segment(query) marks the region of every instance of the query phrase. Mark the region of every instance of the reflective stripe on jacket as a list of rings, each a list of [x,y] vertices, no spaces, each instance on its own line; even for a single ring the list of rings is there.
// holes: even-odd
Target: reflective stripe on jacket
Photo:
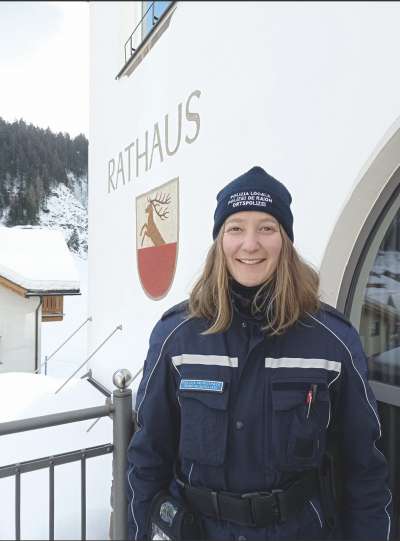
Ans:
[[[232,323],[226,332],[208,335],[200,334],[209,327],[205,320],[189,319],[183,303],[165,313],[152,332],[142,380],[138,390],[136,407],[139,430],[133,435],[128,451],[129,468],[128,474],[129,524],[130,539],[145,540],[149,506],[154,494],[167,487],[175,495],[179,494],[174,478],[174,463],[177,459],[183,480],[190,485],[241,493],[280,488],[301,470],[318,467],[326,448],[327,434],[334,423],[337,430],[344,471],[344,511],[341,517],[343,539],[384,540],[389,539],[391,495],[387,485],[387,463],[375,444],[381,430],[375,401],[367,380],[367,364],[358,333],[340,313],[327,306],[296,323],[282,335],[270,337],[261,329],[261,324],[234,311]],[[265,528],[251,528],[209,519],[204,521],[210,539],[236,539],[241,536],[248,539],[323,539],[326,535],[324,518],[318,497],[308,502],[301,516],[293,517],[283,524]],[[315,390],[311,406],[308,399],[310,389]]]

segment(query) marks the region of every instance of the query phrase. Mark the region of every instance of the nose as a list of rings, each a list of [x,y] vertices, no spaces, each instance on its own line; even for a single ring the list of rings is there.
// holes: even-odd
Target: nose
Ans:
[[[242,249],[250,253],[257,251],[259,247],[259,243],[257,233],[253,231],[246,231],[245,236],[244,234],[242,245]]]

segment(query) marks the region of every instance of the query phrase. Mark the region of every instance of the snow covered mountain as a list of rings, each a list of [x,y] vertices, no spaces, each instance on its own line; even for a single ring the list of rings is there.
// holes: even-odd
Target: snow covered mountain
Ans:
[[[64,183],[60,183],[51,189],[48,196],[44,198],[39,210],[39,220],[35,227],[43,227],[61,230],[68,245],[71,251],[77,254],[83,259],[87,259],[88,243],[87,189],[87,176],[77,178],[72,172],[67,173],[68,179],[68,187]],[[9,209],[5,208],[0,219],[0,226],[6,225]]]
[[[72,138],[67,133],[53,133],[49,128],[45,130],[21,120],[10,123],[0,118],[0,225],[8,227],[21,226],[48,227],[61,229],[71,250],[84,259],[87,253],[88,139],[82,134]]]
[[[61,183],[56,187],[52,189],[39,213],[39,222],[41,227],[56,228],[62,230],[66,241],[71,250],[85,260],[87,258],[88,244],[88,226],[87,203],[87,180],[83,178],[76,179],[73,174],[69,174],[69,182],[70,188]]]

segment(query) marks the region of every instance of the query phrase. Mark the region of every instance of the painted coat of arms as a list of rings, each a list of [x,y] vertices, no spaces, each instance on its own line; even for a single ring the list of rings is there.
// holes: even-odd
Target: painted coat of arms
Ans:
[[[142,194],[136,198],[136,234],[137,260],[140,279],[143,288],[148,296],[155,300],[160,299],[166,295],[172,284],[175,272],[178,248],[179,198],[179,180],[177,176],[170,181],[146,193]]]

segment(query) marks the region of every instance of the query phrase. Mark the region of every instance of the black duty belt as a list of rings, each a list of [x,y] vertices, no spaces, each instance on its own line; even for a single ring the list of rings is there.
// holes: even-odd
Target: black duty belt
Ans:
[[[309,499],[319,493],[319,485],[318,470],[311,470],[285,490],[276,489],[269,492],[264,491],[239,494],[222,491],[213,491],[209,489],[200,487],[191,487],[177,480],[183,491],[185,499],[193,511],[218,520],[228,521],[242,525],[256,527],[265,527],[284,522],[289,518],[302,510]]]

